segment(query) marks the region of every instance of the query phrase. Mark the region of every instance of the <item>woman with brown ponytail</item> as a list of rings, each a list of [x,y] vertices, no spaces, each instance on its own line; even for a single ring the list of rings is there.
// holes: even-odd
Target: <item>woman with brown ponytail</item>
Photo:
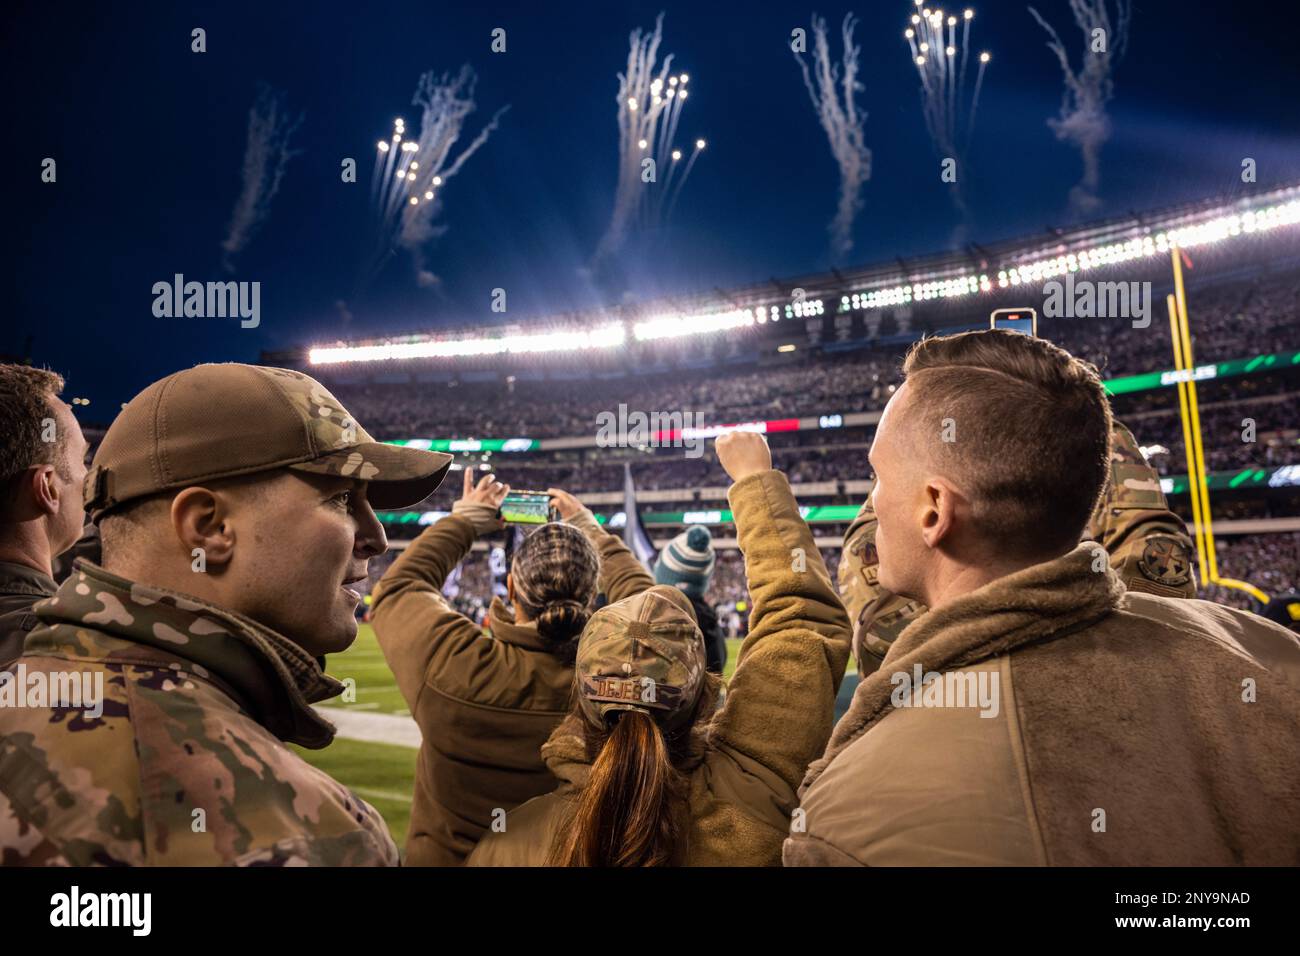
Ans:
[[[489,474],[476,484],[466,468],[462,496],[449,515],[424,531],[385,574],[375,589],[372,620],[380,646],[422,734],[405,862],[409,865],[459,865],[491,824],[517,805],[557,785],[541,760],[540,747],[568,711],[577,643],[599,590],[615,601],[654,583],[618,538],[605,532],[576,498],[551,488],[554,503],[566,523],[548,523],[531,532],[517,549],[506,581],[510,607],[495,598],[487,619],[491,635],[452,608],[440,592],[447,576],[469,553],[477,537],[502,528],[499,507],[509,489]]]
[[[721,709],[717,709],[718,678],[707,672],[704,644],[689,599],[676,588],[658,585],[596,611],[579,639],[574,680],[575,707],[541,750],[547,765],[560,781],[558,790],[530,800],[507,815],[503,831],[486,834],[469,859],[469,865],[638,866],[701,865],[781,865],[781,844],[794,823],[797,789],[810,762],[821,755],[832,729],[835,697],[847,662],[851,633],[848,619],[784,475],[772,469],[770,451],[760,434],[736,432],[716,440],[718,458],[735,483],[728,492],[753,605],[750,629]]]

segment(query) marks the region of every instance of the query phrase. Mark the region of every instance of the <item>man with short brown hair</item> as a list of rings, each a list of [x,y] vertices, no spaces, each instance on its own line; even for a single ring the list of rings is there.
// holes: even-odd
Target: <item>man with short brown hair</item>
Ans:
[[[906,380],[884,411],[872,449],[880,587],[929,607],[890,644],[879,669],[862,680],[823,757],[810,767],[802,792],[802,825],[784,844],[786,865],[1165,865],[1294,864],[1300,857],[1300,754],[1276,742],[1293,739],[1300,722],[1300,640],[1257,616],[1204,602],[1126,590],[1099,542],[1079,542],[1109,474],[1110,408],[1095,369],[1046,341],[1011,332],[989,331],[923,340],[907,358]]]
[[[24,638],[37,624],[32,605],[55,592],[52,561],[75,544],[85,523],[82,496],[87,444],[70,407],[57,397],[63,388],[63,378],[54,372],[22,365],[0,364],[0,670],[21,655]]]

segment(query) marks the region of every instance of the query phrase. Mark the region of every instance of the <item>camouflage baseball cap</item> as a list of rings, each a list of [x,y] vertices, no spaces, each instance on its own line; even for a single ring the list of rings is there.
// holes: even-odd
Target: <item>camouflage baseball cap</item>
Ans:
[[[691,719],[703,685],[706,668],[704,641],[689,600],[675,586],[659,585],[598,610],[587,624],[580,639],[575,664],[575,681],[583,714],[593,725],[604,728],[612,711],[635,710],[651,714],[666,731],[680,726]]]
[[[334,396],[313,378],[294,370],[229,363],[201,365],[172,374],[149,386],[127,404],[113,422],[96,453],[84,489],[85,504],[93,520],[121,504],[157,492],[217,479],[283,468],[305,472],[343,476],[369,482],[368,499],[375,509],[405,507],[422,501],[440,485],[453,456],[377,442],[355,422]]]

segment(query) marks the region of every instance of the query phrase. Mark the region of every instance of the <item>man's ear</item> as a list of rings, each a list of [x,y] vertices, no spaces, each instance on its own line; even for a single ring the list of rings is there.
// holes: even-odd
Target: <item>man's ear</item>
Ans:
[[[946,479],[935,477],[926,480],[924,488],[924,508],[922,518],[922,538],[927,547],[936,548],[946,541],[950,541],[955,528],[956,513],[959,496],[955,488]]]
[[[171,504],[170,515],[173,528],[178,540],[189,554],[193,555],[196,549],[201,550],[206,567],[224,566],[232,559],[236,535],[229,519],[228,502],[222,495],[200,486],[185,489],[176,495]]]
[[[61,500],[55,467],[49,464],[34,466],[29,477],[29,487],[35,512],[32,516],[37,517],[55,515],[60,511]]]
[[[515,596],[512,573],[507,572],[506,582],[507,596],[509,603],[514,604]]]

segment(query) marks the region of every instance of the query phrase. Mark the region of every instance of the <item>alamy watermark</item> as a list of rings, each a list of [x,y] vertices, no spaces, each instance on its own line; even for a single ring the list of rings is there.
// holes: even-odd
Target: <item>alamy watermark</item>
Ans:
[[[57,928],[98,927],[130,928],[135,937],[148,936],[151,931],[151,893],[145,892],[82,892],[76,884],[65,893],[57,893],[50,897],[51,910],[49,918],[50,925]]]
[[[1000,713],[1000,674],[996,671],[971,671],[925,672],[919,663],[914,665],[912,674],[902,670],[891,675],[890,683],[895,685],[891,695],[891,702],[895,708],[978,707],[982,718],[994,718]]]
[[[260,281],[201,282],[184,280],[183,274],[177,273],[171,283],[160,281],[153,284],[153,316],[161,318],[176,318],[183,317],[214,318],[239,317],[241,328],[257,328],[260,324]]]
[[[82,710],[87,718],[102,717],[104,704],[103,671],[36,671],[28,672],[26,664],[19,662],[12,670],[0,672],[0,708],[43,708]]]
[[[1089,280],[1076,280],[1073,273],[1067,273],[1062,281],[1053,280],[1044,284],[1043,291],[1044,299],[1043,316],[1053,318],[1119,318],[1132,319],[1132,328],[1144,329],[1150,326],[1152,317],[1151,300],[1152,300],[1151,282],[1096,282]]]
[[[596,415],[597,432],[596,439],[598,447],[662,447],[685,448],[685,458],[701,458],[711,430],[704,427],[703,413],[678,411],[670,412],[653,412],[629,411],[627,404],[619,403],[617,411],[602,411]]]

